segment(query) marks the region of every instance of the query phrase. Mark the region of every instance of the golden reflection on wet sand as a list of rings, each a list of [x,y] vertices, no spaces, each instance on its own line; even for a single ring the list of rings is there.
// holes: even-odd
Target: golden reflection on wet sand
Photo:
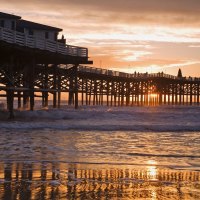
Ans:
[[[146,166],[130,166],[83,164],[49,163],[18,162],[0,163],[0,199],[6,200],[13,199],[65,199],[146,199],[154,200],[161,199],[200,199],[200,172],[196,171],[180,170],[175,170],[162,168],[158,168],[150,163]]]

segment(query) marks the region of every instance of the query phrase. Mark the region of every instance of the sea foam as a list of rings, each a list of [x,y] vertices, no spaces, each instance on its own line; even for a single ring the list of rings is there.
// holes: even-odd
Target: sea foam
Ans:
[[[123,107],[89,106],[81,106],[76,110],[72,107],[68,106],[64,107],[64,106],[60,109],[55,109],[51,108],[47,109],[38,109],[34,111],[22,110],[15,110],[15,119],[11,121],[6,121],[4,120],[0,121],[0,128],[11,129],[38,129],[45,128],[65,130],[86,130],[90,131],[94,130],[103,131],[127,130],[144,131],[200,131],[200,107],[196,106],[168,106],[146,107]],[[2,110],[1,115],[6,116],[7,112],[3,111]]]

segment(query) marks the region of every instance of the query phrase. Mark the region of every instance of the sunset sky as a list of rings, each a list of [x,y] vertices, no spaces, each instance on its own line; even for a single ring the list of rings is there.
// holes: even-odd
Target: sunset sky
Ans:
[[[24,19],[46,24],[62,28],[68,44],[88,47],[90,59],[94,61],[94,66],[132,73],[135,71],[144,72],[162,72],[177,75],[178,68],[182,69],[183,76],[200,76],[200,0],[105,0],[44,0],[34,0],[30,1],[24,0],[0,0],[1,11],[14,14],[19,15]]]

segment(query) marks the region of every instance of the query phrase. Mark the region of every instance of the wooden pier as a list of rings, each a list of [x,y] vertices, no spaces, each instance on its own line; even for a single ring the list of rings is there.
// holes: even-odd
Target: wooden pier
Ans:
[[[200,78],[180,78],[162,73],[150,74],[131,74],[83,66],[76,64],[69,65],[45,64],[35,64],[35,60],[29,63],[19,63],[12,62],[6,65],[1,65],[0,72],[0,80],[1,84],[0,88],[2,92],[1,96],[7,98],[7,105],[10,112],[10,117],[13,117],[13,102],[14,100],[18,101],[18,108],[25,107],[29,104],[30,106],[30,110],[34,110],[35,98],[41,98],[41,105],[45,107],[49,105],[50,95],[53,102],[53,108],[60,108],[62,97],[65,96],[65,105],[73,105],[78,109],[78,104],[83,105],[91,105],[124,106],[130,106],[141,105],[151,106],[167,104],[170,105],[199,105],[200,89]]]
[[[175,105],[183,105],[187,104],[192,105],[199,105],[200,78],[184,77],[179,77],[166,74],[162,73],[155,73],[151,74],[145,73],[140,74],[138,73],[132,74],[108,70],[85,67],[80,66],[78,72],[78,79],[79,91],[82,95],[81,98],[82,104],[91,105],[103,105],[106,101],[106,105],[111,106],[122,106],[145,105],[160,105],[164,104]]]
[[[62,30],[57,28],[25,21],[19,23],[20,17],[6,14],[0,13],[4,18],[9,20],[13,19],[17,21],[16,24],[25,26],[24,32],[19,32],[15,26],[9,29],[8,27],[0,27],[0,96],[7,99],[7,107],[10,113],[10,118],[13,118],[14,101],[18,101],[18,108],[25,107],[29,104],[30,110],[34,110],[35,99],[40,97],[42,106],[47,107],[51,96],[53,100],[53,108],[60,107],[61,103],[61,96],[67,96],[66,105],[70,105],[74,104],[75,108],[78,108],[78,104],[85,105],[129,106],[140,105],[147,105],[149,106],[167,104],[172,105],[199,105],[200,89],[200,78],[184,77],[173,76],[162,73],[149,74],[147,73],[137,73],[131,74],[104,69],[85,66],[84,65],[92,64],[88,57],[88,48],[67,45],[57,38],[58,33]],[[35,36],[32,32],[32,25],[35,29]],[[49,35],[57,36],[52,39]],[[40,34],[37,37],[38,29]],[[42,30],[44,33],[41,35]]]

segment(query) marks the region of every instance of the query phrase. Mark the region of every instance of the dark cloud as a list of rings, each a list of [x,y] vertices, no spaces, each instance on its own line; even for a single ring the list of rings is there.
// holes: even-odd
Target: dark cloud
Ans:
[[[194,25],[198,26],[200,23],[200,18],[199,14],[200,10],[200,0],[122,0],[103,0],[99,1],[93,0],[48,0],[34,0],[30,1],[24,0],[10,0],[9,2],[6,0],[1,0],[0,5],[6,5],[15,10],[20,9],[24,11],[28,8],[30,13],[34,11],[36,13],[41,14],[48,16],[48,12],[52,16],[53,14],[57,17],[60,17],[56,13],[63,17],[71,15],[72,20],[76,15],[76,19],[88,21],[96,21],[96,23],[124,23],[124,22],[133,24],[142,23],[152,24],[183,25],[193,26]]]
[[[92,8],[96,10],[100,10],[100,11],[104,10],[108,11],[108,10],[112,11],[131,12],[145,11],[152,12],[192,12],[190,13],[199,12],[200,10],[200,1],[198,0],[122,0],[103,0],[99,1],[93,0],[57,0],[55,4],[62,5],[68,5],[80,7],[84,8],[89,7],[87,8]],[[54,0],[50,0],[47,2],[55,3],[55,1]],[[41,2],[43,1],[39,1],[37,2]],[[89,9],[88,12],[90,11]]]

